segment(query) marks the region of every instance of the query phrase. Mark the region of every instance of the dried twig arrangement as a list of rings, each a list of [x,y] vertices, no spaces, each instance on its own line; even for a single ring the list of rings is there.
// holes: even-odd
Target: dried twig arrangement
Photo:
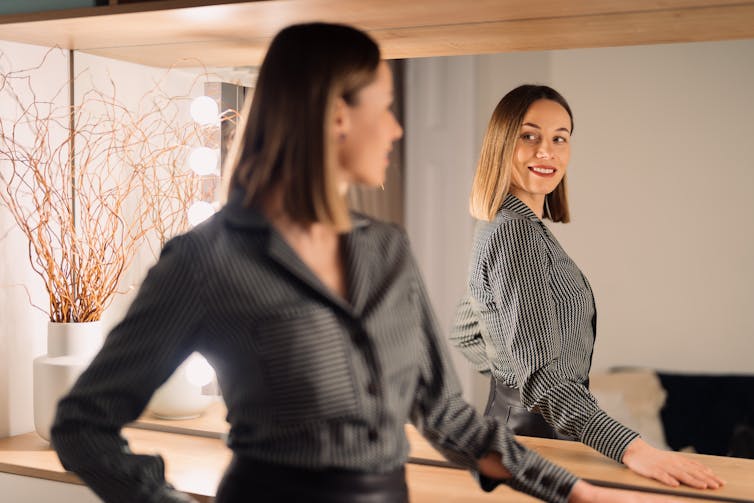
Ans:
[[[117,100],[115,82],[108,91],[90,90],[73,106],[61,106],[38,97],[31,85],[30,72],[43,66],[44,61],[37,67],[19,71],[0,72],[0,98],[17,106],[13,117],[0,117],[0,202],[7,207],[29,242],[29,256],[32,268],[42,279],[49,297],[49,319],[55,322],[85,322],[98,320],[118,290],[118,282],[141,246],[154,240],[160,244],[187,227],[186,210],[201,192],[202,178],[184,167],[189,147],[202,143],[203,128],[180,116],[189,104],[190,96],[168,96],[161,91],[159,83],[143,97],[136,110],[130,110]]]

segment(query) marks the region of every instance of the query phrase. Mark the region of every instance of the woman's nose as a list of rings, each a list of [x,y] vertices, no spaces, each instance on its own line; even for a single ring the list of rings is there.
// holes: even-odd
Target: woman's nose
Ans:
[[[400,123],[393,115],[394,129],[394,141],[400,139],[403,135],[404,131]]]
[[[541,159],[550,159],[554,157],[554,154],[551,148],[551,145],[543,141],[538,147],[536,154],[536,158]]]

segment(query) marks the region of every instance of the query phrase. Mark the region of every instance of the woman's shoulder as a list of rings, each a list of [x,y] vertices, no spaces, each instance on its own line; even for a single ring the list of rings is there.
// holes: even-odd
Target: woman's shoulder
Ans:
[[[481,223],[477,234],[485,241],[501,241],[509,242],[512,240],[540,240],[545,238],[545,234],[540,223],[531,219],[524,215],[507,209],[501,209],[492,221]]]
[[[220,237],[224,230],[224,227],[220,221],[220,216],[216,213],[208,219],[192,228],[174,236],[167,240],[163,246],[161,255],[167,252],[192,260],[198,260],[203,258],[210,257],[217,253],[218,247],[223,248]]]
[[[398,224],[386,221],[359,212],[351,211],[351,217],[352,225],[351,234],[361,236],[377,245],[381,243],[384,244],[408,245],[408,236],[406,230]]]

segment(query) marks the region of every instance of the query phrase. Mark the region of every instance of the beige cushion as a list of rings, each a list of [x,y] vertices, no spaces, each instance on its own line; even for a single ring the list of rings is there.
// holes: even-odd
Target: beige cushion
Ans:
[[[606,372],[593,372],[590,376],[590,389],[598,401],[601,408],[609,415],[628,427],[640,433],[643,439],[655,447],[668,450],[660,415],[660,411],[665,401],[666,393],[662,387],[659,379],[654,371],[650,369],[629,369]]]

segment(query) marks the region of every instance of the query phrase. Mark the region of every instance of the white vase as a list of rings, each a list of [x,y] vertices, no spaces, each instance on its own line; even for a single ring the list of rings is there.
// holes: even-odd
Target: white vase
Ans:
[[[33,360],[33,393],[35,429],[42,438],[49,440],[51,428],[58,402],[69,390],[102,346],[104,339],[101,321],[80,323],[60,323],[52,322],[48,323],[47,346],[47,354]]]
[[[159,388],[154,393],[147,407],[148,411],[158,418],[175,420],[197,418],[216,400],[215,396],[203,394],[203,387],[211,382],[214,378],[214,372],[204,358],[199,353],[194,353],[178,367],[168,380]]]

